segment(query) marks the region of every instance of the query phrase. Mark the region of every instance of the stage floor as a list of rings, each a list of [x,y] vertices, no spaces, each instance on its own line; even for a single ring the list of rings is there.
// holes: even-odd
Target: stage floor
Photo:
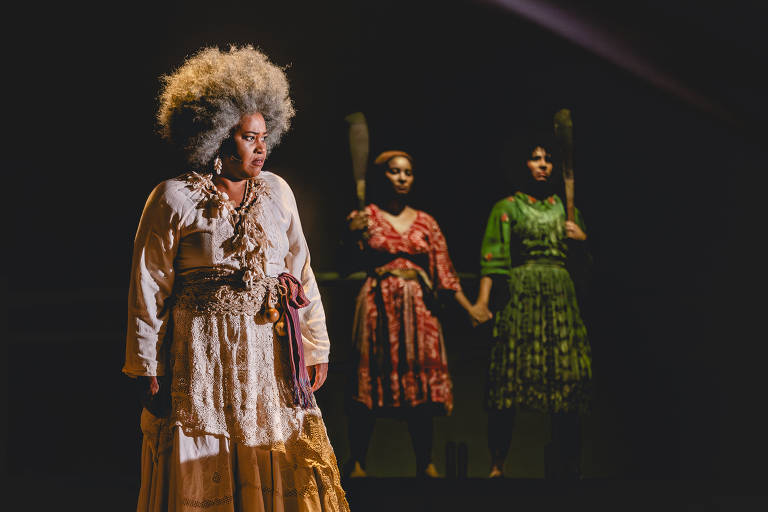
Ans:
[[[747,512],[768,510],[768,496],[764,490],[755,496],[755,489],[720,489],[715,485],[699,482],[649,480],[639,481],[588,479],[566,486],[555,485],[542,479],[444,479],[424,480],[413,478],[367,478],[348,481],[344,484],[352,512],[387,511],[399,512],[498,511],[608,511],[615,512],[700,511]],[[50,511],[93,511],[128,512],[134,510],[138,487],[137,479],[102,474],[91,476],[32,476],[12,478],[5,497],[16,506],[3,510]]]

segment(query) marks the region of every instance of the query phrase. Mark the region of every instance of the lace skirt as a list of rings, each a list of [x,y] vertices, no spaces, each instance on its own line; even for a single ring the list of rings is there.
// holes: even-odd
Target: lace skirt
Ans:
[[[141,427],[145,435],[142,465],[142,492],[138,510],[170,510],[274,510],[347,511],[348,507],[340,483],[337,463],[319,410],[314,403],[307,409],[296,405],[291,383],[289,347],[273,334],[273,324],[264,322],[260,315],[266,304],[273,305],[277,297],[278,280],[268,277],[248,289],[239,288],[235,282],[208,276],[198,276],[193,280],[187,278],[177,293],[173,310],[172,341],[170,356],[172,410],[170,418],[161,420],[144,411]]]

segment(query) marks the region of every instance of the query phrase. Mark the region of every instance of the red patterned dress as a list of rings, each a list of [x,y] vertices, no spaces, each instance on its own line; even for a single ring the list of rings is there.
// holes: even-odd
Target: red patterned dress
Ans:
[[[418,211],[415,220],[404,233],[400,233],[384,218],[380,209],[372,204],[365,208],[369,218],[368,236],[364,243],[364,254],[370,272],[358,296],[353,333],[357,369],[352,398],[371,409],[409,407],[431,403],[441,404],[448,414],[453,408],[452,384],[447,365],[444,341],[440,324],[427,304],[434,303],[437,290],[450,290],[456,292],[461,289],[458,277],[449,256],[445,239],[435,219],[423,211]]]

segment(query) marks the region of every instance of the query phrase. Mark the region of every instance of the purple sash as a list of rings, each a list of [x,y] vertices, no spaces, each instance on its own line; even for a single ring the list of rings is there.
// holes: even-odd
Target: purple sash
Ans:
[[[281,295],[281,302],[288,341],[294,393],[295,398],[293,403],[303,408],[308,408],[313,406],[311,385],[307,369],[305,364],[298,309],[308,306],[310,302],[304,293],[301,283],[292,275],[288,273],[283,273],[278,276],[279,283],[285,288],[286,293]]]

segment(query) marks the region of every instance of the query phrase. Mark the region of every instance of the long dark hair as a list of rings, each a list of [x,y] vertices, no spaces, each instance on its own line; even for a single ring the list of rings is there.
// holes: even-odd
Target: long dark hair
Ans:
[[[501,164],[504,171],[507,184],[511,193],[519,191],[531,193],[531,187],[541,189],[532,178],[530,170],[526,163],[531,157],[534,150],[538,147],[544,148],[551,157],[553,169],[545,187],[552,190],[548,193],[562,195],[562,189],[561,148],[551,129],[547,129],[540,127],[533,127],[522,134],[510,140],[504,145]]]

